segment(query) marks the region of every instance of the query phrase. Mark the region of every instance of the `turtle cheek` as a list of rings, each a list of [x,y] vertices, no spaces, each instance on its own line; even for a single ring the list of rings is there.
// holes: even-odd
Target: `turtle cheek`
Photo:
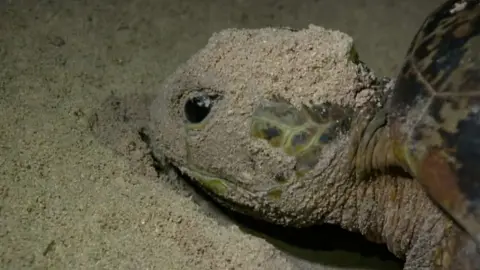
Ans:
[[[319,161],[321,154],[323,145],[331,140],[331,134],[327,131],[323,133],[318,133],[315,129],[303,128],[292,131],[282,127],[281,125],[276,125],[269,121],[267,121],[263,120],[253,120],[251,125],[250,134],[254,139],[258,139],[265,140],[272,148],[280,148],[286,155],[295,158],[295,164],[293,169],[298,177],[304,176],[308,171],[312,170]]]
[[[269,145],[275,148],[281,148],[289,156],[298,156],[309,149],[312,144],[315,144],[315,140],[318,135],[315,128],[300,128],[297,130],[289,130],[271,122],[262,120],[253,120],[251,125],[250,134],[253,138],[267,141]]]
[[[265,121],[253,120],[251,126],[250,133],[252,137],[265,140],[269,143],[269,145],[275,148],[281,147],[284,144],[286,132],[280,127]]]
[[[196,179],[203,182],[216,183],[224,182],[226,186],[241,186],[249,188],[258,182],[255,173],[256,164],[259,164],[257,156],[252,156],[249,150],[248,146],[251,140],[248,129],[249,125],[244,116],[234,113],[227,113],[226,108],[233,108],[232,104],[225,102],[221,103],[218,101],[203,119],[193,114],[192,104],[185,103],[185,114],[183,118],[185,134],[185,137],[177,138],[180,140],[185,139],[186,156],[184,165],[189,170],[197,173]],[[211,185],[205,185],[210,189]],[[192,115],[188,116],[189,111]]]

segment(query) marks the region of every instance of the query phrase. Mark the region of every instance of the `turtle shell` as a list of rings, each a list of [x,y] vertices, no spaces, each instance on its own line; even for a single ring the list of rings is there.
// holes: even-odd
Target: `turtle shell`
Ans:
[[[469,233],[480,247],[480,0],[449,0],[432,12],[422,24],[412,42],[388,104],[391,136],[396,142],[396,154],[400,161],[421,183],[432,199],[464,229]]]

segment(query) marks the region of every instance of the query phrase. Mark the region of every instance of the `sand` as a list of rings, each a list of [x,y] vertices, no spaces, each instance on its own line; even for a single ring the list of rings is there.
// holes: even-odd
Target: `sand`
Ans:
[[[123,152],[107,147],[95,138],[90,131],[90,117],[112,93],[120,96],[151,91],[181,63],[206,44],[207,40],[214,32],[231,27],[287,26],[305,29],[310,23],[340,30],[352,36],[361,58],[379,75],[395,75],[412,36],[425,15],[441,1],[395,1],[351,0],[336,4],[333,0],[296,3],[296,1],[112,1],[10,1],[0,0],[0,107],[2,116],[0,138],[0,268],[9,269],[383,269],[392,265],[371,257],[363,258],[350,252],[326,251],[316,253],[316,262],[308,262],[291,249],[283,250],[261,237],[246,233],[233,223],[219,218],[204,201],[186,188],[182,180],[170,171],[157,173],[151,166],[144,150],[131,146],[129,140],[114,142]]]

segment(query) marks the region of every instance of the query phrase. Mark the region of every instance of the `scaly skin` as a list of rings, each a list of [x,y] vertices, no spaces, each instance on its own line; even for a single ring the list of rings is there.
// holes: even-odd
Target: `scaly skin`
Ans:
[[[412,181],[416,184],[414,192],[410,189],[406,191],[409,196],[410,191],[423,200],[427,199],[428,203],[432,208],[421,209],[418,215],[431,216],[439,216],[438,222],[442,228],[438,231],[439,235],[443,233],[442,239],[434,244],[430,242],[429,246],[418,248],[415,240],[407,254],[412,254],[413,258],[406,257],[405,269],[431,269],[458,270],[462,269],[469,270],[480,269],[480,257],[477,252],[475,243],[471,237],[454,223],[444,212],[440,213],[436,205],[425,196],[424,189],[418,181],[408,177],[406,178],[398,175],[398,168],[406,171],[410,171],[408,164],[405,160],[402,145],[399,141],[393,139],[389,136],[392,132],[391,127],[387,123],[385,109],[378,111],[362,133],[353,134],[359,137],[359,147],[357,148],[356,165],[357,176],[361,179],[365,179],[372,176],[372,172],[376,172],[375,181],[379,179],[388,178],[392,181]],[[422,254],[426,255],[420,261],[424,260],[429,262],[418,263],[415,258],[418,254]],[[431,237],[436,238],[432,235],[432,231],[427,230],[423,236],[427,239]],[[418,201],[411,205],[419,210],[422,206],[422,202]],[[405,210],[403,217],[407,217],[412,214]],[[419,222],[425,222],[432,225],[434,221],[423,220]],[[404,201],[398,205],[401,207],[409,203]],[[428,254],[427,250],[432,250],[435,252]],[[390,249],[389,241],[386,242]],[[363,153],[361,156],[357,153]]]
[[[386,128],[378,118],[371,119],[375,112],[356,112],[357,118],[351,119],[354,125],[340,131],[321,147],[314,167],[300,174],[295,171],[296,157],[292,162],[282,149],[291,149],[291,144],[273,143],[274,148],[266,140],[251,136],[251,132],[232,133],[227,123],[233,123],[242,118],[241,112],[225,111],[228,107],[219,105],[202,124],[186,124],[178,104],[185,104],[189,92],[196,90],[184,86],[181,80],[174,79],[176,85],[185,92],[169,91],[157,98],[152,105],[151,141],[154,152],[166,156],[171,163],[196,181],[216,199],[229,208],[279,224],[299,227],[325,223],[337,224],[347,230],[360,232],[372,241],[386,244],[391,252],[406,261],[404,269],[475,269],[470,262],[468,268],[454,268],[460,264],[455,259],[459,245],[466,246],[459,239],[465,239],[462,232],[439,210],[425,194],[418,182],[405,175],[400,175],[387,169],[372,172],[372,168],[387,164],[392,147],[385,134]],[[257,110],[264,118],[255,118],[266,123],[279,123],[279,117],[269,118],[264,111],[271,111],[268,106],[262,105]],[[236,169],[246,162],[255,169],[243,174]],[[333,125],[317,125],[317,129],[321,135]],[[252,124],[255,113],[247,117]],[[185,99],[176,100],[179,95]],[[278,162],[272,154],[278,155]],[[231,144],[232,140],[240,143]],[[468,262],[462,257],[461,262]]]

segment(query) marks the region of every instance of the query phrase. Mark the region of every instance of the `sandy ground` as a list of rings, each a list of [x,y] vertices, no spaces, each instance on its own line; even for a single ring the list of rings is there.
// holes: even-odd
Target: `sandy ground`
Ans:
[[[290,248],[282,248],[283,244],[247,233],[231,223],[218,218],[215,213],[203,211],[206,203],[185,188],[182,180],[171,173],[158,173],[151,167],[137,168],[126,158],[98,141],[90,132],[89,118],[112,92],[119,96],[152,90],[181,63],[204,45],[212,33],[228,27],[243,27],[286,26],[304,28],[311,23],[349,33],[354,39],[361,58],[380,75],[394,75],[416,28],[426,15],[439,1],[343,0],[306,1],[253,1],[241,0],[193,1],[141,0],[137,1],[91,0],[10,1],[0,0],[0,108],[1,112],[0,149],[0,268],[8,269],[384,269],[394,264],[368,256],[364,258],[349,251],[320,251],[311,256],[301,256],[307,251]],[[124,149],[134,156],[136,149],[126,145]],[[315,257],[315,262],[307,262],[304,257]],[[138,160],[146,159],[139,150]]]

